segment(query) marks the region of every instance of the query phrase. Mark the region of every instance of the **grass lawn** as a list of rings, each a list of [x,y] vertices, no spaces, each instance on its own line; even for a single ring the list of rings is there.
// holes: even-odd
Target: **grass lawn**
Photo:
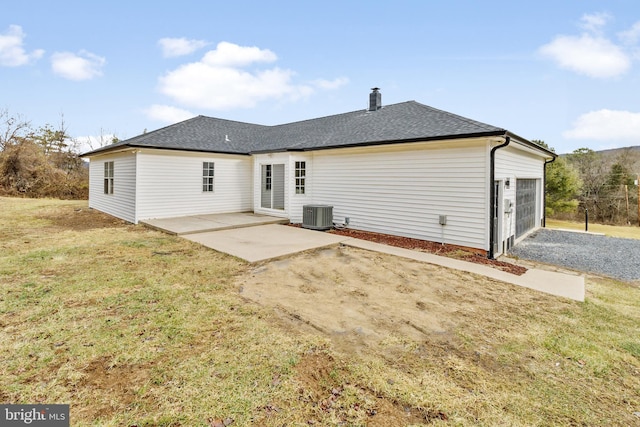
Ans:
[[[461,294],[477,295],[479,285],[490,287],[492,291],[450,308],[448,318],[437,319],[449,333],[419,339],[390,334],[381,345],[368,346],[366,351],[345,351],[331,335],[284,320],[277,310],[248,301],[240,294],[238,282],[255,274],[256,267],[179,238],[123,222],[88,209],[85,202],[0,198],[0,402],[5,403],[69,403],[72,426],[306,426],[347,425],[351,426],[452,425],[461,426],[640,425],[640,289],[626,283],[589,276],[584,304],[451,272]],[[411,265],[422,286],[429,286],[429,274],[420,275],[420,264]],[[374,262],[391,266],[393,257],[378,257]],[[476,310],[473,299],[480,298],[485,309]]]
[[[589,232],[602,233],[608,236],[626,238],[640,239],[640,229],[637,225],[625,226],[616,226],[599,224],[589,223],[588,228]],[[546,227],[553,229],[563,229],[583,231],[585,230],[585,222],[576,222],[560,220],[548,219],[546,221]]]

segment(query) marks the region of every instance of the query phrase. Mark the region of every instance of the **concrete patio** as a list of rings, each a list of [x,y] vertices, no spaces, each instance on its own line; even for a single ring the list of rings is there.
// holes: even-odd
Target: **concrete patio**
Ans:
[[[199,215],[162,219],[148,220],[141,223],[153,228],[188,239],[220,252],[232,255],[252,263],[265,261],[295,254],[304,251],[340,244],[411,259],[484,276],[504,282],[579,301],[584,301],[585,293],[584,275],[578,274],[568,274],[538,269],[530,269],[522,276],[507,273],[488,266],[449,258],[428,253],[380,244],[324,232],[282,225],[290,222],[286,219],[249,213]]]
[[[208,247],[237,257],[253,263],[291,255],[308,250],[336,245],[350,238],[333,234],[277,224],[269,224],[245,228],[233,229],[185,235],[183,237]]]
[[[253,263],[295,254],[304,251],[337,244],[347,238],[341,236],[283,225],[289,223],[289,219],[246,212],[244,213],[210,214],[147,220],[140,222],[152,228],[171,234],[180,236],[215,250],[229,254]]]
[[[195,215],[178,217],[145,220],[139,222],[152,228],[174,235],[184,235],[240,228],[271,224],[288,224],[289,220],[285,218],[257,214],[250,212],[244,212],[240,213],[210,214]]]

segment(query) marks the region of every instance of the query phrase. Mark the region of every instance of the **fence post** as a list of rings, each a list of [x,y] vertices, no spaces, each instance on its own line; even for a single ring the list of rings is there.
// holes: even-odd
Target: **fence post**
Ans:
[[[588,232],[588,210],[589,209],[585,208],[585,232]]]
[[[625,192],[626,210],[627,217],[626,224],[629,225],[630,225],[629,212],[629,197],[628,186],[626,183],[624,186]]]

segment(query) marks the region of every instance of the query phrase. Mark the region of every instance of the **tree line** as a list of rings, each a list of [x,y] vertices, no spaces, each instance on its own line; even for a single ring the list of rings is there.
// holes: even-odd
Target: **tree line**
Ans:
[[[587,211],[591,222],[620,225],[627,224],[639,225],[638,183],[640,171],[640,150],[637,146],[623,149],[599,152],[586,148],[580,148],[568,154],[560,156],[552,163],[547,166],[546,187],[546,216],[553,218],[575,220],[583,220]],[[550,148],[542,141],[533,141],[545,147]]]
[[[79,157],[78,144],[68,133],[63,115],[57,127],[47,124],[34,128],[30,122],[20,116],[10,114],[7,109],[0,109],[0,194],[8,196],[38,197],[48,197],[64,199],[87,199],[89,186],[88,165]]]

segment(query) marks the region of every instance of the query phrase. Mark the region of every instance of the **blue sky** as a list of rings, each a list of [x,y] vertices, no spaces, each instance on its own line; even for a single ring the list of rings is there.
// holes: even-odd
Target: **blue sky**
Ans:
[[[200,1],[144,2],[36,1],[22,0],[5,3],[0,19],[0,108],[30,120],[34,126],[59,123],[62,113],[70,135],[81,141],[115,133],[122,140],[199,114],[270,125],[365,109],[371,87],[381,87],[383,105],[412,100],[507,129],[528,139],[542,139],[562,154],[581,147],[600,149],[640,145],[640,2],[634,0],[475,1],[471,0],[413,1]]]

